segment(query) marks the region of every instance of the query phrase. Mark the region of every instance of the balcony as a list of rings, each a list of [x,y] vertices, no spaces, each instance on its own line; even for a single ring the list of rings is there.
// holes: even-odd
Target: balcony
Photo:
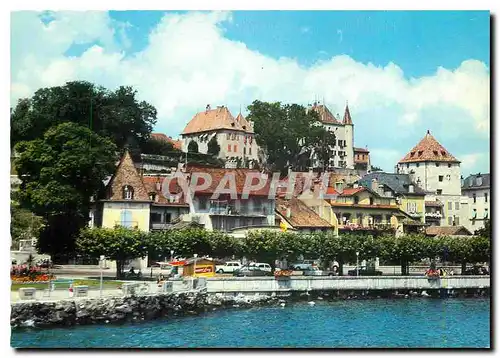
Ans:
[[[426,218],[432,218],[441,219],[442,217],[441,213],[439,212],[426,212],[425,215]]]
[[[165,230],[169,228],[172,224],[170,223],[162,223],[154,222],[152,223],[151,224],[151,229],[154,230]]]
[[[407,214],[413,218],[418,218],[422,217],[422,213],[414,212],[408,212]],[[426,215],[427,217],[427,212]]]

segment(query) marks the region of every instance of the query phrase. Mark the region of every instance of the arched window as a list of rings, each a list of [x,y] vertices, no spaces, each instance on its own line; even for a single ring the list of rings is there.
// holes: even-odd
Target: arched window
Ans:
[[[130,185],[126,185],[124,186],[123,187],[123,199],[130,200],[132,200],[134,195],[134,191],[132,187]]]

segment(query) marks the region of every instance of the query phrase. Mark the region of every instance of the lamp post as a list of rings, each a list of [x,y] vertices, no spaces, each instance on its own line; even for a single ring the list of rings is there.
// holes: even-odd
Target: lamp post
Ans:
[[[198,254],[195,253],[193,256],[194,258],[193,275],[193,289],[194,291],[196,272],[196,262]]]
[[[173,259],[174,250],[170,250],[171,257],[170,258],[172,263]]]
[[[100,255],[100,297],[102,297],[103,291],[103,263],[105,259],[105,257],[104,255]]]
[[[356,276],[359,276],[359,251],[357,251],[356,254]]]

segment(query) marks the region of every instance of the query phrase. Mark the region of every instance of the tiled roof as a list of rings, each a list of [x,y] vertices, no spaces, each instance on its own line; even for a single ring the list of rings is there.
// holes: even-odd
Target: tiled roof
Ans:
[[[343,120],[343,124],[348,124],[352,125],[352,120],[349,109],[348,105],[346,104],[345,112],[344,115]]]
[[[359,187],[357,188],[345,188],[340,195],[341,196],[345,197],[347,196],[351,196],[362,191],[364,191],[367,189],[364,187]]]
[[[252,126],[245,118],[240,112],[236,118],[236,120],[244,130],[248,133],[254,133]]]
[[[194,194],[213,194],[225,176],[234,176],[236,186],[237,194],[242,195],[247,175],[249,173],[261,174],[260,171],[251,169],[234,169],[224,168],[206,167],[190,166],[185,171],[189,173],[205,173],[211,176],[211,184],[207,189],[199,190]],[[269,196],[270,186],[273,177],[266,174],[261,175],[266,175],[266,183],[263,188],[249,192],[249,196]],[[226,179],[226,184],[224,188],[228,189],[231,181],[231,179]],[[252,184],[257,184],[257,179],[253,179]],[[202,179],[198,179],[200,186],[202,183]]]
[[[385,172],[376,172],[365,175],[359,182],[359,184],[365,187],[371,187],[372,180],[375,179],[379,183],[387,186],[396,193],[408,195],[414,194],[415,195],[425,195],[424,190],[411,181],[409,174],[383,173]],[[414,188],[414,192],[412,193],[409,192],[409,184],[413,184]]]
[[[472,233],[464,227],[462,226],[431,226],[426,228],[426,234],[430,236],[441,236],[462,235],[472,235]]]
[[[315,110],[319,115],[321,123],[322,122],[326,124],[337,124],[341,125],[342,123],[339,119],[335,117],[325,105],[319,105],[315,104],[312,106],[312,110]]]
[[[362,148],[354,147],[354,152],[357,153],[369,153],[369,150],[364,148]]]
[[[332,202],[329,204],[333,207],[350,207],[355,208],[376,209],[388,209],[399,210],[399,207],[396,205],[380,205],[376,204],[372,205],[366,204],[358,204],[346,203]]]
[[[477,173],[479,174],[474,174],[469,176],[465,178],[462,186],[462,190],[472,190],[476,189],[489,188],[491,184],[490,185],[491,181],[490,174],[485,174]]]
[[[276,211],[287,221],[295,228],[314,228],[312,227],[321,228],[333,228],[332,225],[322,218],[300,200],[296,198],[293,198],[289,200],[278,198],[276,200]],[[287,209],[290,208],[291,217],[287,217]]]
[[[147,191],[149,196],[150,193],[155,193],[157,196],[157,200],[154,201],[154,203],[163,205],[168,206],[189,206],[185,201],[184,196],[181,196],[179,202],[173,202],[165,197],[163,187],[166,183],[166,176],[143,176],[142,180]],[[172,178],[172,179],[168,181],[169,188],[168,192],[174,195],[182,192],[182,190],[178,183],[176,178]]]
[[[123,197],[123,187],[127,184],[133,188],[134,192],[132,201],[150,201],[148,193],[145,187],[128,151],[126,151],[119,163],[115,173],[108,184],[106,200],[121,201],[125,200]]]
[[[175,149],[181,150],[182,148],[182,141],[180,140],[175,140],[165,134],[161,133],[151,133],[151,138],[156,140],[161,141],[168,142],[172,144]]]
[[[419,162],[430,161],[451,162],[455,162],[459,163],[459,161],[452,155],[431,135],[428,130],[427,133],[423,139],[403,158],[398,162],[401,163]]]
[[[245,131],[232,115],[227,107],[222,106],[215,109],[210,109],[196,114],[187,125],[182,133],[183,135],[195,133],[219,130],[226,129],[230,130]]]

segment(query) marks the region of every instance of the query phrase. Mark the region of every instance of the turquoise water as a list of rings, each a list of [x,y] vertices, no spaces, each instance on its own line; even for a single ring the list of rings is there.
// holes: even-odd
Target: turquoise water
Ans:
[[[200,316],[158,320],[127,325],[81,326],[70,328],[44,329],[30,329],[12,332],[11,343],[12,347],[35,348],[114,348],[137,347],[151,348],[198,347],[260,347],[264,348],[285,347],[357,348],[378,347],[464,347],[485,348],[490,346],[490,299],[409,299],[389,300],[378,299],[358,301],[351,300],[331,302],[317,301],[315,307],[304,303],[289,304],[283,308],[278,306],[214,311]]]

